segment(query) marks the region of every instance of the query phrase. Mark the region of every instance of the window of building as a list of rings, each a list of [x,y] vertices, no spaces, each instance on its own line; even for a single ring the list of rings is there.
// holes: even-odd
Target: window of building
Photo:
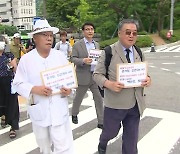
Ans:
[[[6,12],[0,12],[0,15],[6,15],[8,13]]]
[[[0,4],[0,7],[6,7],[6,3],[4,4]]]

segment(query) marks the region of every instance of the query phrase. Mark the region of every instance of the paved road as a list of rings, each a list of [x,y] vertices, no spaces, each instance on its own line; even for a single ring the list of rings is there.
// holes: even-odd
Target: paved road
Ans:
[[[146,90],[147,96],[146,100],[147,104],[147,108],[145,111],[140,123],[139,141],[138,144],[139,154],[179,154],[180,152],[180,97],[179,93],[180,89],[180,47],[176,46],[176,49],[168,51],[168,48],[163,51],[151,52],[146,52],[146,59],[149,65],[148,69],[152,79],[152,86]],[[79,125],[71,124],[73,131],[76,154],[97,154],[97,149],[98,141],[101,130],[96,127],[97,123],[95,111],[91,93],[88,92],[83,102],[81,107],[81,111],[79,115]],[[26,117],[26,109],[22,102],[21,107],[21,115],[20,130],[18,131],[17,138],[13,140],[8,139],[8,134],[9,128],[1,129],[0,132],[0,153],[3,154],[39,154],[37,146],[35,140],[33,132],[32,134],[31,124],[30,120]],[[107,150],[107,154],[122,154],[118,151],[120,151],[122,128],[121,130],[116,138],[109,142],[109,145]],[[70,99],[69,106],[71,112],[72,102]]]

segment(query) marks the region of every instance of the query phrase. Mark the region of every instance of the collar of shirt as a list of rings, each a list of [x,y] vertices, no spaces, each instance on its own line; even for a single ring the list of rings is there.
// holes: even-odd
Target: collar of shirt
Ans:
[[[132,46],[129,48],[127,48],[130,50],[129,55],[131,62],[132,63],[134,63],[134,56],[133,47]],[[128,49],[124,47],[124,46],[122,46],[125,56],[127,53],[126,49]]]
[[[64,42],[60,41],[60,44],[68,44],[68,42],[67,41],[63,43]]]
[[[84,40],[88,53],[89,51],[89,50],[97,48],[95,46],[95,41],[93,39],[92,42],[89,42],[84,36]]]

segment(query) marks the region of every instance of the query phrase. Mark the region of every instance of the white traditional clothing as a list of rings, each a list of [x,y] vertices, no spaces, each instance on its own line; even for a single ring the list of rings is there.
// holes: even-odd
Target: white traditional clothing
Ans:
[[[68,146],[70,149],[72,146],[72,132],[68,130],[70,130],[69,117],[69,113],[67,96],[62,98],[60,94],[58,94],[50,96],[45,96],[33,94],[33,100],[35,105],[29,105],[28,108],[28,112],[33,125],[43,129],[56,128],[54,127],[61,128],[67,126],[69,127],[69,129],[59,129],[59,133],[63,136],[66,134],[68,141],[69,139],[68,145],[63,145],[64,146]],[[43,83],[41,77],[40,72],[44,71],[48,69],[56,68],[60,66],[68,64],[68,62],[64,54],[54,49],[51,49],[49,54],[48,57],[44,58],[40,56],[36,49],[33,49],[33,50],[26,54],[21,58],[17,68],[17,71],[13,82],[15,86],[18,93],[23,96],[27,98],[29,98],[31,94],[31,89],[35,86],[39,86],[43,85]],[[66,144],[66,142],[62,142],[58,145],[56,144],[54,148],[55,149],[61,149],[62,143]],[[55,142],[55,140],[60,140],[58,139],[59,135],[54,135],[54,138],[51,138],[53,145]],[[56,154],[64,154],[63,152],[59,151],[54,153]],[[35,132],[36,138],[37,134],[35,130]],[[37,139],[37,144],[38,142],[38,138],[35,139]],[[69,154],[73,154],[71,153],[66,153]],[[42,132],[42,136],[44,135]],[[62,140],[64,140],[63,137]],[[49,142],[51,142],[50,139]]]

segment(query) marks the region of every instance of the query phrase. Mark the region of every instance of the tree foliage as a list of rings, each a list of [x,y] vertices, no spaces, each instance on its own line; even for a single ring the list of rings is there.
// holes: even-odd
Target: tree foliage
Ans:
[[[82,24],[87,21],[90,21],[94,23],[96,27],[96,32],[101,33],[102,39],[111,38],[112,36],[116,36],[117,32],[117,28],[120,21],[124,18],[133,18],[138,20],[140,27],[140,31],[145,31],[150,33],[155,32],[159,32],[163,29],[169,29],[170,19],[170,12],[171,0],[128,0],[124,1],[120,0],[75,0],[68,1],[60,0],[46,0],[47,12],[47,17],[51,24],[60,27],[58,28],[63,28],[72,27],[75,31],[79,31]],[[180,0],[175,0],[174,8],[174,28],[180,28],[180,19],[178,18],[180,14]]]
[[[74,27],[72,20],[70,20],[69,16],[75,16],[73,17],[77,18],[77,15],[76,10],[80,3],[80,0],[72,0],[68,1],[60,0],[46,0],[46,4],[47,14],[48,12],[47,18],[52,24],[57,26],[61,29],[62,28],[70,27]]]
[[[0,34],[8,34],[6,35],[11,36],[15,33],[18,32],[17,28],[15,27],[17,26],[15,26],[1,25],[0,23]]]

